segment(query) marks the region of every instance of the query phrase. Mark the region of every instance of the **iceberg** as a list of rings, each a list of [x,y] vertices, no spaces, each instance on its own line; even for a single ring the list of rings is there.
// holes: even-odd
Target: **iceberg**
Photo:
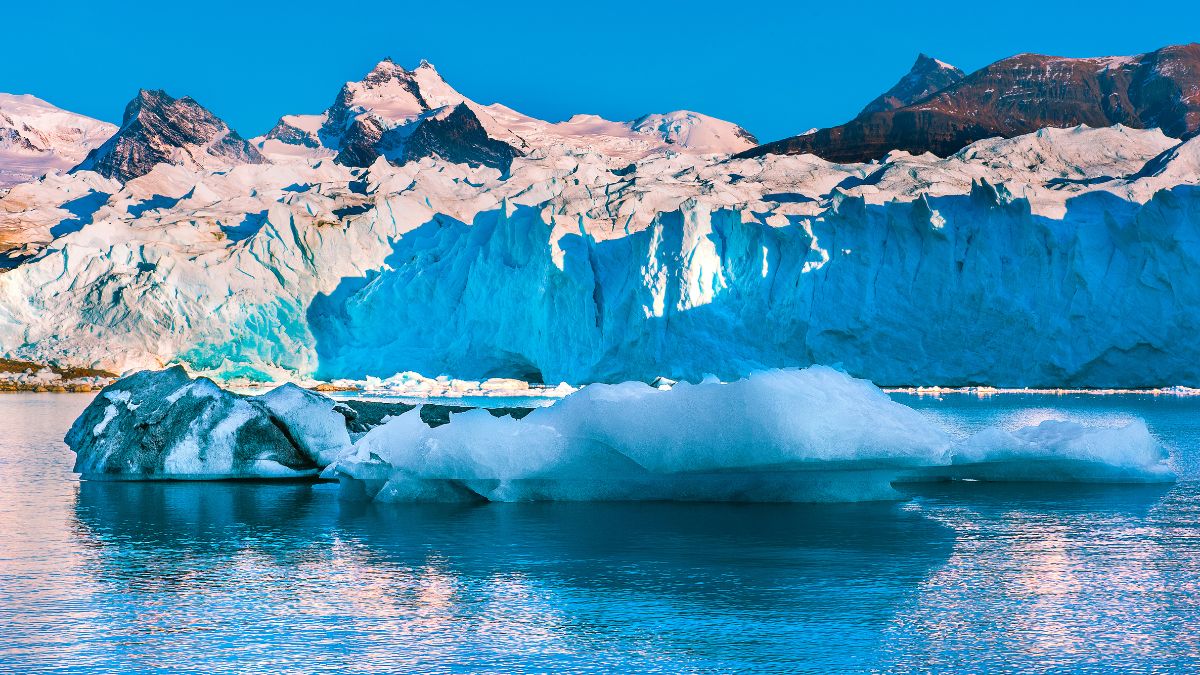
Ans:
[[[1020,482],[1148,483],[1172,481],[1174,477],[1166,450],[1154,437],[1143,421],[1137,420],[1116,428],[1094,427],[1066,421],[1048,420],[1013,431],[994,428],[987,429],[971,437],[955,452],[953,465],[945,474],[950,477],[990,481]]]
[[[351,445],[344,417],[335,411],[335,402],[289,384],[260,397],[241,396],[224,390],[207,378],[193,379],[179,366],[162,371],[143,371],[124,378],[102,390],[66,433],[66,443],[78,455],[74,470],[90,479],[202,479],[311,477]]]
[[[288,383],[258,397],[230,393],[205,378],[192,379],[182,368],[136,373],[103,390],[75,423],[65,439],[78,456],[76,470],[88,479],[337,478],[346,497],[386,502],[559,501],[627,501],[638,500],[790,502],[862,501],[900,498],[894,483],[953,480],[1136,483],[1173,481],[1167,453],[1142,421],[1114,429],[1051,421],[1012,431],[992,427],[958,443],[920,412],[894,401],[871,383],[822,365],[807,368],[762,371],[726,384],[714,378],[660,388],[639,382],[588,385],[547,407],[482,409],[462,406],[350,400],[339,402]]]
[[[784,501],[852,501],[895,497],[890,483],[912,468],[950,463],[950,439],[913,409],[894,402],[870,383],[818,365],[804,370],[769,370],[726,384],[711,380],[662,390],[636,381],[617,385],[590,385],[548,407],[535,409],[522,419],[492,416],[481,409],[456,415],[452,423],[431,429],[412,416],[401,416],[371,430],[356,443],[354,453],[339,460],[335,473],[360,493],[380,501],[479,500],[499,501],[682,500]]]

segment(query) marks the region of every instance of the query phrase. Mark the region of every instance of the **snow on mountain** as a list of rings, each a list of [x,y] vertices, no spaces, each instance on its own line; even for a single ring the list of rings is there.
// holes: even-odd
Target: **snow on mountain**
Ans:
[[[334,153],[323,147],[318,133],[327,120],[325,113],[318,115],[284,115],[268,133],[251,141],[263,156],[275,161],[299,160],[307,161],[324,157],[332,157]]]
[[[33,96],[0,93],[0,189],[36,178],[50,171],[68,169],[80,162],[90,150],[100,145],[117,130],[114,125],[63,110]]]
[[[1,201],[4,217],[46,228],[45,242],[20,248],[24,262],[0,276],[0,355],[123,370],[177,362],[222,378],[278,379],[387,377],[404,370],[469,378],[512,377],[545,382],[736,376],[761,367],[840,362],[853,374],[886,384],[1109,385],[1200,384],[1199,316],[1181,309],[1200,304],[1200,287],[1190,274],[1200,255],[1200,176],[1194,170],[1196,140],[1181,145],[1157,131],[1117,128],[1050,130],[1013,139],[981,141],[948,158],[894,152],[880,164],[835,164],[810,155],[730,159],[721,155],[653,153],[631,163],[561,145],[513,158],[508,171],[423,157],[397,166],[380,157],[364,168],[323,160],[239,165],[214,172],[164,163],[122,184],[86,171],[19,186]],[[462,104],[425,119],[446,119]]]
[[[353,166],[367,167],[380,155],[397,164],[426,157],[507,169],[513,157],[534,152],[547,152],[560,145],[576,152],[597,152],[625,163],[662,151],[727,154],[751,148],[757,143],[753,136],[736,125],[690,111],[648,115],[630,122],[612,122],[593,115],[578,115],[564,122],[552,123],[530,117],[499,104],[482,105],[467,98],[448,84],[428,61],[409,71],[389,60],[383,60],[361,81],[345,83],[332,105],[322,115],[286,116],[266,135],[253,141],[274,162],[336,155],[339,162]],[[421,141],[414,147],[408,146],[410,137]]]
[[[162,91],[141,90],[126,107],[120,129],[102,145],[91,152],[73,171],[93,171],[106,177],[127,180],[146,174],[157,164],[164,163],[199,169],[218,169],[246,163],[259,163],[266,161],[257,150],[213,114],[188,96],[177,100]]]
[[[613,122],[594,115],[576,115],[563,122],[551,123],[529,117],[498,104],[494,104],[483,108],[501,134],[518,139],[516,146],[529,151],[562,146],[577,152],[594,152],[625,162],[641,159],[655,153],[670,151],[691,154],[731,154],[754,146],[757,142],[753,136],[737,125],[697,113],[686,111],[647,115],[631,122]]]

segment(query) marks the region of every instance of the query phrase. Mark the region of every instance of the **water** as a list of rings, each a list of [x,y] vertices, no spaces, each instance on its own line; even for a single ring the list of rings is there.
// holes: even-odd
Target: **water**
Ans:
[[[1022,425],[1050,417],[1114,422],[1140,415],[1173,450],[1181,482],[1159,487],[933,486],[906,489],[911,499],[900,503],[833,505],[544,504],[431,507],[340,504],[335,485],[223,483],[80,483],[70,472],[73,457],[59,439],[89,398],[83,395],[0,395],[0,671],[141,672],[895,672],[1196,672],[1200,667],[1200,400],[1129,397],[948,397],[942,401],[899,396],[959,436],[986,424]]]

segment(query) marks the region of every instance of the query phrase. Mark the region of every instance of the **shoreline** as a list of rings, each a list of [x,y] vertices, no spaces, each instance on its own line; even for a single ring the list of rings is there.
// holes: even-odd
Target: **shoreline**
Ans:
[[[525,398],[554,401],[584,386],[535,384],[507,378],[495,378],[480,382],[456,379],[443,376],[431,378],[407,371],[387,379],[369,378],[358,380],[309,381],[299,384],[306,389],[336,398],[392,400],[397,399],[442,399],[448,401],[465,398]],[[94,393],[120,379],[121,375],[98,369],[55,366],[0,357],[0,393]],[[900,394],[935,398],[948,395],[984,398],[1003,395],[1092,396],[1122,395],[1182,398],[1200,396],[1200,388],[1184,386],[1165,386],[1138,388],[1112,387],[1085,388],[1067,387],[1022,387],[911,385],[887,386],[877,385],[885,394]],[[249,384],[236,381],[222,382],[213,380],[225,390],[249,392],[267,391],[287,382]],[[677,382],[664,378],[656,378],[649,386],[668,389]]]
[[[0,358],[0,393],[89,393],[97,391],[119,379],[119,375],[107,371],[89,368],[65,367],[52,366],[28,361]]]

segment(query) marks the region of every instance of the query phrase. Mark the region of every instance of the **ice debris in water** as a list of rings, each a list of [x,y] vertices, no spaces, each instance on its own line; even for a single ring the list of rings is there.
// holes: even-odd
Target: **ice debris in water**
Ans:
[[[130,375],[102,392],[71,428],[66,441],[78,454],[76,470],[88,476],[132,479],[313,476],[339,477],[346,495],[385,501],[674,500],[785,501],[856,501],[897,497],[892,483],[958,479],[997,481],[1158,482],[1174,480],[1165,451],[1140,420],[1118,429],[1051,421],[1013,431],[991,428],[957,444],[924,415],[891,399],[874,385],[827,367],[762,371],[728,384],[710,380],[663,389],[637,382],[587,385],[548,408],[483,410],[464,407],[408,404],[333,400],[288,384],[260,396],[243,396],[224,391],[205,378],[192,380],[181,368]]]

